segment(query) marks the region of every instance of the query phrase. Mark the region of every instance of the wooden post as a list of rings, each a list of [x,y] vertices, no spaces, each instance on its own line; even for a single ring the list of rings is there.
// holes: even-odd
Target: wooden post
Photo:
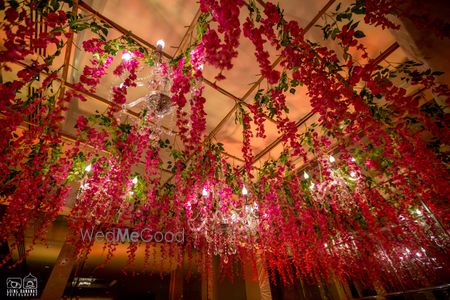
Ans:
[[[169,299],[172,300],[177,300],[182,298],[183,294],[183,271],[181,268],[177,268],[177,269],[171,272],[170,280],[169,295]]]
[[[261,300],[272,300],[272,299],[269,276],[264,263],[262,255],[259,253],[257,253],[257,259],[256,263],[258,275],[258,281],[260,292]]]
[[[204,257],[204,267],[202,271],[202,300],[216,300],[217,298],[216,294],[217,286],[217,281],[218,267],[213,256],[211,256],[205,253],[203,257]]]
[[[44,289],[42,293],[41,300],[58,300],[62,298],[68,281],[70,277],[75,261],[74,256],[75,252],[75,248],[70,244],[66,241],[63,245]]]

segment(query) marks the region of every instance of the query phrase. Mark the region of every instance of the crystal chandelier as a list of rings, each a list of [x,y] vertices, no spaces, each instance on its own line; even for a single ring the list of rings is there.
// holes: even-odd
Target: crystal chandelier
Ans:
[[[145,95],[132,101],[122,105],[122,110],[118,112],[117,117],[119,123],[134,123],[142,121],[145,127],[148,127],[153,140],[156,141],[163,135],[171,136],[176,133],[162,124],[164,118],[168,124],[173,123],[174,113],[174,108],[170,93],[172,83],[170,70],[167,63],[163,61],[163,49],[166,43],[162,40],[158,40],[156,46],[154,63],[150,68],[146,64],[138,68],[136,73],[139,77],[134,81],[137,87],[144,87],[148,90]],[[125,52],[122,56],[122,62],[127,63],[133,58],[133,54],[129,52]],[[127,110],[134,108],[143,111],[137,116],[127,114]],[[126,79],[129,75],[129,71],[125,71],[120,77],[121,81],[119,87],[123,86]]]
[[[197,190],[188,198],[190,199],[185,206],[189,228],[192,232],[196,245],[203,239],[207,244],[207,250],[209,254],[220,255],[225,263],[228,262],[228,257],[232,255],[236,254],[238,247],[254,248],[256,244],[258,228],[260,223],[259,209],[257,203],[249,201],[247,189],[243,186],[242,195],[238,196],[232,193],[231,188],[224,183],[219,181],[214,182],[210,181],[205,183],[201,192]]]
[[[169,70],[166,63],[162,63],[162,50],[166,43],[162,40],[158,40],[156,50],[156,60],[149,76],[138,78],[137,83],[138,86],[142,86],[147,85],[149,93],[144,96],[124,105],[123,109],[131,108],[143,103],[150,114],[158,118],[162,118],[171,113],[173,107],[170,95],[171,82]],[[129,59],[127,55],[123,59]]]

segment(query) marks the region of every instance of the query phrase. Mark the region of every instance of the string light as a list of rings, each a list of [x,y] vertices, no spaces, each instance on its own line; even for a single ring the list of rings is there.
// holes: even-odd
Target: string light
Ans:
[[[335,162],[335,158],[331,155],[330,154],[329,160],[331,163]]]
[[[207,192],[206,188],[203,188],[202,192],[202,196],[206,197],[207,195],[208,197],[208,190]]]
[[[303,175],[304,177],[304,179],[308,179],[309,177],[309,176],[305,171]]]
[[[92,170],[92,166],[90,163],[87,167],[86,165],[85,172],[90,172]]]
[[[138,180],[137,176],[133,178],[132,181],[132,182],[134,185],[137,184]]]
[[[356,172],[352,171],[351,170],[350,175],[351,177],[355,178],[356,176]]]
[[[309,187],[312,191],[313,190],[315,186],[314,182],[313,184],[312,182]]]
[[[416,214],[420,216],[422,216],[422,211],[418,209],[416,209]]]

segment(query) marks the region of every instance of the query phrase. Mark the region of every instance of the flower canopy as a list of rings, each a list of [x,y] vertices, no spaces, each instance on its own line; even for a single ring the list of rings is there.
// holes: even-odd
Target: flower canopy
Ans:
[[[443,21],[412,15],[410,8],[416,1],[356,1],[347,6],[338,4],[320,26],[326,41],[334,41],[338,50],[307,40],[306,29],[285,17],[281,8],[269,2],[201,0],[195,37],[175,58],[127,33],[111,39],[108,33],[113,21],[77,11],[90,11],[86,3],[69,1],[0,1],[4,19],[1,26],[4,37],[0,58],[1,72],[13,73],[13,79],[0,83],[0,193],[7,208],[1,219],[0,236],[3,242],[14,237],[11,252],[23,238],[22,231],[34,228],[33,244],[45,240],[47,231],[57,216],[69,206],[67,218],[71,234],[66,239],[75,246],[77,257],[82,258],[94,246],[80,238],[81,229],[152,228],[162,232],[184,232],[184,242],[163,244],[163,256],[177,257],[179,266],[187,259],[203,269],[205,257],[220,256],[221,267],[232,275],[234,262],[254,263],[261,257],[272,276],[280,275],[285,283],[299,277],[317,281],[325,278],[360,279],[394,288],[429,284],[449,280],[449,222],[448,119],[449,89],[438,81],[439,71],[427,69],[414,61],[406,61],[394,67],[379,66],[380,60],[369,56],[364,40],[363,24],[393,30],[400,29],[393,16],[410,20],[441,38],[450,38]],[[243,38],[252,44],[262,78],[266,78],[267,86],[258,88],[250,101],[237,100],[232,111],[242,130],[242,164],[234,165],[220,142],[216,142],[207,131],[204,89],[204,68],[214,68],[216,83],[224,79],[238,57],[237,49]],[[151,87],[169,87],[171,103],[157,101],[143,109],[129,109],[132,90],[143,82],[142,74],[152,69]],[[95,94],[105,76],[116,76],[120,83],[112,87],[107,110],[89,115],[69,110],[71,103],[89,101]],[[284,147],[279,157],[267,160],[258,168],[254,162],[262,157],[252,152],[252,140],[265,137],[269,122],[276,127],[280,137],[275,141]],[[301,122],[290,118],[286,97],[304,88],[317,122],[300,131]],[[60,59],[63,54],[69,59],[74,36],[87,33],[80,50],[91,54],[90,63],[82,68],[77,84],[66,79],[70,65]],[[404,85],[430,91],[439,101],[422,101],[417,93],[408,93]],[[151,248],[153,243],[130,242],[127,246],[131,266],[139,247]],[[76,118],[76,136],[63,135],[62,128],[66,118]],[[176,127],[167,129],[161,120],[161,111],[173,111]],[[118,243],[107,243],[106,264],[114,254]],[[177,137],[177,145],[164,138],[169,132]],[[278,51],[277,67],[273,64],[272,49]],[[162,180],[162,173],[170,174],[168,180]],[[31,12],[43,18],[42,24]],[[37,30],[44,23],[47,31]]]

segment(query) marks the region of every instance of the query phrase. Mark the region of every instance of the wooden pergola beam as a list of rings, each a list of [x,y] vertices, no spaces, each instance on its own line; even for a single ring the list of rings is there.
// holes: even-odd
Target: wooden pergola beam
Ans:
[[[298,173],[304,170],[310,166],[314,163],[316,163],[312,160],[309,160],[309,161],[300,166],[296,168],[295,167],[294,173]],[[338,146],[337,144],[332,144],[325,152],[330,154],[335,153]],[[414,97],[426,90],[426,88],[422,88],[418,90],[411,95],[409,96]],[[422,105],[431,101],[433,99],[428,99],[430,100],[426,100]],[[361,131],[358,131],[357,134],[361,133]]]
[[[241,103],[247,105],[246,100],[255,90],[261,83],[265,78],[262,74],[258,79],[239,101],[238,100],[236,104],[225,116],[218,124],[210,133],[207,138],[207,140],[211,140],[223,127],[227,120],[231,117],[238,107],[237,103]],[[312,27],[329,8],[336,0],[329,0],[325,5],[307,25],[304,29],[304,32],[307,33]],[[282,56],[279,56],[272,65],[271,68],[273,69],[282,61]],[[264,5],[264,2],[261,1],[260,5]]]
[[[235,101],[235,105],[233,107],[208,135],[203,142],[203,144],[208,143],[211,139],[215,137],[216,135],[224,125],[234,113],[240,104],[248,106],[246,100],[249,96],[259,85],[265,78],[262,74],[259,78],[245,94],[242,98],[235,97],[231,98]],[[329,0],[325,5],[307,25],[305,28],[305,33],[310,30],[317,21],[329,8],[336,0]],[[281,61],[283,57],[279,56],[272,65],[272,69],[275,68]],[[205,82],[220,92],[221,92],[214,83],[211,83],[205,80]],[[173,175],[163,184],[165,185],[171,181],[174,177]],[[261,1],[260,5],[264,5],[264,2]],[[192,155],[188,160],[192,159]]]
[[[384,60],[399,48],[399,43],[395,42],[386,49],[372,61],[371,62],[372,64],[377,65]],[[274,148],[283,140],[284,135],[281,135],[274,141],[264,149],[256,155],[254,157],[252,164],[256,163],[257,161]],[[297,120],[296,127],[298,128],[303,124],[306,122],[316,114],[311,111],[307,115],[303,117],[298,121]]]
[[[189,39],[192,35],[192,33],[194,29],[198,22],[198,20],[201,15],[202,14],[200,9],[198,9],[195,15],[183,37],[178,46],[174,54],[174,58],[175,57],[185,50],[186,42],[187,44]]]

